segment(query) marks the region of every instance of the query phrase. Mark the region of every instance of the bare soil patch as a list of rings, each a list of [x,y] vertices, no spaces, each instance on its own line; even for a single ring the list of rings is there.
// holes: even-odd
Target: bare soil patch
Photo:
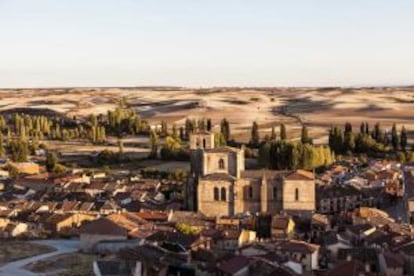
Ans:
[[[31,243],[26,241],[2,241],[0,244],[0,265],[10,262],[30,257],[55,251],[55,249],[49,246]]]

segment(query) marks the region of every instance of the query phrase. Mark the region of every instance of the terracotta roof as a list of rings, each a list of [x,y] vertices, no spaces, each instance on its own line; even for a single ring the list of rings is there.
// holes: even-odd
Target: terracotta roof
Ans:
[[[73,211],[75,208],[79,203],[76,201],[64,201],[60,209],[61,210],[64,212],[66,212]]]
[[[325,276],[359,276],[361,272],[365,272],[365,267],[363,263],[357,260],[353,260],[351,261],[346,261],[342,262],[339,264],[334,268],[325,274]]]
[[[293,252],[297,252],[305,254],[311,254],[315,252],[315,251],[319,249],[319,246],[315,244],[308,243],[303,241],[295,240],[289,240],[291,241],[284,242],[280,244],[280,245],[276,247],[282,250],[282,251]]]
[[[275,229],[286,230],[288,227],[290,219],[290,217],[286,216],[287,217],[281,216],[275,216],[273,219],[272,224],[272,228]]]
[[[97,220],[83,224],[80,228],[80,232],[81,234],[102,235],[123,236],[127,237],[127,231],[122,227],[112,221],[105,218],[102,218]]]
[[[236,256],[218,265],[218,269],[223,272],[227,274],[234,274],[238,272],[242,269],[248,266],[249,264],[250,263],[248,258],[244,256]]]
[[[142,212],[134,213],[139,217],[148,221],[166,221],[168,220],[168,216],[167,213],[158,211],[140,211]]]

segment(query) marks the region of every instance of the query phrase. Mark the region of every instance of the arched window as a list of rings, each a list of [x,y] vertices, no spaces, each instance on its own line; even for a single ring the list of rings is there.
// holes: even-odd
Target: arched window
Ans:
[[[251,199],[253,198],[253,188],[251,185],[248,190],[250,200]]]
[[[214,190],[214,199],[215,201],[219,201],[219,188],[215,187]]]
[[[203,142],[203,148],[206,149],[206,140],[204,137]]]
[[[221,199],[222,201],[226,201],[226,190],[223,186],[221,189]]]
[[[277,187],[273,187],[273,199],[276,199],[277,197]]]
[[[299,201],[299,191],[297,187],[295,190],[295,201]]]
[[[225,164],[223,159],[221,158],[219,161],[219,169],[225,169]]]

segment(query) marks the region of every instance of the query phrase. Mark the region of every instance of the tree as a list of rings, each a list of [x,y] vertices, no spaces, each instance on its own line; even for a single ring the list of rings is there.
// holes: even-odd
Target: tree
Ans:
[[[4,157],[6,153],[3,140],[3,135],[0,130],[0,157]]]
[[[149,158],[157,158],[158,154],[158,149],[159,139],[157,134],[153,131],[151,131],[150,134],[150,138],[151,148],[149,156]]]
[[[283,140],[287,140],[287,136],[285,123],[284,125],[283,122],[280,126],[280,139]]]
[[[223,134],[221,133],[215,133],[214,136],[214,143],[216,147],[224,146],[226,145],[226,141]]]
[[[230,140],[230,127],[229,123],[225,117],[224,120],[223,118],[220,124],[220,128],[221,132],[222,133],[224,137],[227,142]]]
[[[346,122],[345,125],[345,131],[344,132],[345,134],[353,132],[352,131],[352,125],[348,122]]]
[[[166,122],[164,121],[162,121],[161,124],[161,135],[162,137],[166,137],[168,134],[168,126]]]
[[[206,127],[207,131],[211,131],[212,129],[212,122],[210,118],[207,119]]]
[[[48,172],[53,172],[58,162],[58,159],[55,153],[53,152],[47,152],[46,157],[46,168]]]
[[[178,139],[179,138],[176,124],[173,124],[172,131],[172,136],[174,139]]]
[[[397,130],[396,124],[394,123],[392,127],[391,136],[391,140],[394,151],[397,151],[399,146],[400,142]]]
[[[185,130],[186,138],[189,139],[190,134],[194,132],[195,128],[194,123],[194,121],[193,121],[188,118],[187,118],[185,122]]]
[[[276,127],[272,126],[270,140],[276,140],[277,137],[276,136],[275,128]]]
[[[405,127],[406,126],[402,126],[400,137],[400,141],[401,149],[404,151],[406,151],[407,143],[408,139],[407,137],[407,133]]]
[[[312,144],[312,140],[309,136],[307,127],[305,126],[307,125],[303,125],[301,133],[301,142],[304,144]]]
[[[123,154],[124,148],[122,139],[118,139],[118,152],[120,155]]]
[[[250,143],[253,145],[258,146],[260,142],[259,129],[258,125],[255,120],[252,125],[251,134],[251,138]]]
[[[361,122],[360,129],[360,134],[366,133],[365,132],[365,126],[364,122]]]

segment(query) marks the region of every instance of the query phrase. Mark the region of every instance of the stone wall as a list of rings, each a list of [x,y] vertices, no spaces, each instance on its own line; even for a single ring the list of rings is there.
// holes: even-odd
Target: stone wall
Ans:
[[[308,180],[304,181],[302,180],[284,180],[283,187],[283,210],[314,211],[315,209],[315,184],[313,180]],[[298,200],[296,200],[296,189],[298,192]]]
[[[225,216],[231,215],[235,212],[232,207],[234,203],[233,202],[233,182],[221,180],[215,181],[199,180],[198,187],[198,209],[202,214],[213,217],[218,216]],[[226,201],[221,200],[221,191],[222,187],[226,189]],[[219,192],[219,200],[214,200],[214,188],[218,188]]]

